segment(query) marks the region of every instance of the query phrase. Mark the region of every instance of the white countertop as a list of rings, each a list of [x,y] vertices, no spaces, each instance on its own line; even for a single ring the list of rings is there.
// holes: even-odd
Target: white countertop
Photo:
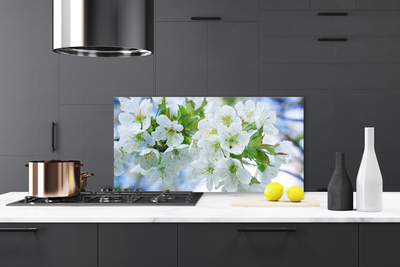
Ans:
[[[26,196],[27,192],[13,192],[0,195],[0,223],[21,223],[25,222],[38,223],[228,223],[232,222],[249,223],[277,223],[281,222],[320,223],[339,223],[348,222],[352,223],[365,222],[400,222],[400,193],[394,192],[384,193],[383,199],[384,207],[382,212],[334,211],[327,210],[327,198],[326,193],[306,192],[305,196],[317,199],[320,203],[320,207],[270,208],[247,208],[230,207],[230,199],[234,197],[262,197],[263,193],[205,193],[196,205],[188,207],[158,206],[61,206],[54,207],[32,206],[6,206],[6,204],[22,199]]]

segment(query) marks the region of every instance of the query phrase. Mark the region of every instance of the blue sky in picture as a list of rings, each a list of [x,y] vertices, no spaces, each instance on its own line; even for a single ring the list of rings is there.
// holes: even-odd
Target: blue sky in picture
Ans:
[[[208,192],[261,192],[267,184],[273,181],[279,182],[286,188],[294,186],[304,187],[304,98],[299,97],[133,97],[115,97],[114,102],[114,188],[139,188],[149,191],[170,190]]]

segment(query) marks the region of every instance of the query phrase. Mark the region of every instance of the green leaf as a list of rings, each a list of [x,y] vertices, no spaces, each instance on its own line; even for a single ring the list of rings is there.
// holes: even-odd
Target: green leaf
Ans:
[[[253,176],[251,179],[250,183],[249,184],[250,186],[254,184],[260,184],[260,182]]]
[[[254,133],[250,138],[249,142],[246,148],[248,147],[256,149],[260,148],[262,144],[263,134],[263,129],[262,127]]]
[[[194,101],[192,101],[187,98],[186,99],[186,110],[188,114],[192,115],[194,113],[195,109],[195,104],[192,102]]]

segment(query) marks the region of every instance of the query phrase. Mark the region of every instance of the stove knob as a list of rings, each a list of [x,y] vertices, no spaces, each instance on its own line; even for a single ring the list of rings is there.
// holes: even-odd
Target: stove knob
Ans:
[[[132,190],[130,188],[126,188],[122,190],[125,192],[130,192]]]
[[[102,187],[101,192],[108,192],[112,190],[109,188],[103,188]]]
[[[134,190],[134,191],[138,193],[142,192],[142,189],[138,188]]]

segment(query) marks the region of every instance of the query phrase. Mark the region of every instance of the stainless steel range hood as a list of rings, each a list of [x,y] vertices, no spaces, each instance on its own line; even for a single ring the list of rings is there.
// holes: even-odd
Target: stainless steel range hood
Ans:
[[[70,55],[96,57],[121,57],[146,56],[153,53],[154,43],[154,0],[53,0],[53,51],[61,54]]]

